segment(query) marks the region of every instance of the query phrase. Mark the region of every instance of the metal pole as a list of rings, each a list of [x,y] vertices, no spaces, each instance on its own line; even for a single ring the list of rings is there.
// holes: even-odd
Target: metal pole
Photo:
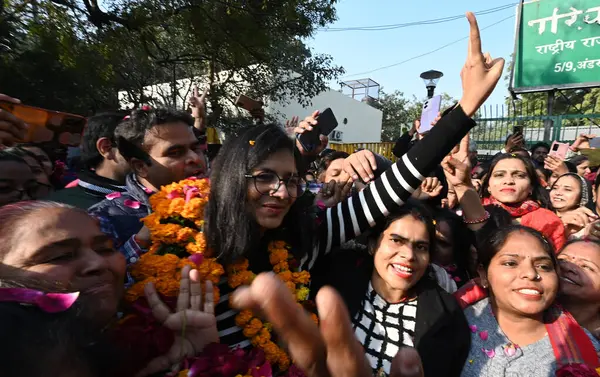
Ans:
[[[428,94],[427,94],[429,99],[433,98],[435,89],[435,86],[427,86],[427,90]]]
[[[551,140],[553,128],[553,121],[551,118],[544,121],[544,142],[549,143]],[[547,103],[547,116],[553,116],[553,111],[555,100],[555,92],[556,91],[552,90],[548,92]]]

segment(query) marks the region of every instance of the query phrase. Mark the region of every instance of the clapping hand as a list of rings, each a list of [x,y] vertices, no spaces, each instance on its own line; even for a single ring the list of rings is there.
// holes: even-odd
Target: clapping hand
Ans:
[[[286,343],[291,357],[299,368],[309,377],[373,377],[372,370],[365,356],[365,351],[355,337],[347,308],[338,293],[330,287],[325,287],[318,292],[316,302],[320,318],[320,326],[316,325],[312,320],[296,302],[289,290],[278,277],[271,273],[264,273],[257,276],[251,286],[239,288],[233,295],[232,305],[238,309],[249,309],[261,312],[272,325],[281,340]],[[390,377],[423,377],[423,368],[417,352],[412,348],[403,348],[396,355],[391,365]]]
[[[172,312],[169,308],[159,297],[154,286],[150,282],[145,288],[145,294],[153,314],[157,321],[174,332],[175,340],[170,350],[166,354],[153,359],[137,376],[148,376],[169,369],[174,366],[178,366],[183,359],[194,356],[201,352],[206,345],[219,341],[214,312],[214,301],[213,286],[211,282],[206,281],[205,294],[202,293],[202,284],[200,280],[199,272],[186,265],[182,269],[181,274],[180,291],[177,301],[176,311]]]
[[[505,62],[503,58],[493,59],[489,53],[483,54],[482,50],[480,33],[476,18],[473,13],[467,12],[466,16],[470,24],[470,32],[467,58],[464,66],[461,72],[461,76],[463,89],[463,95],[459,103],[467,116],[472,117],[479,108],[492,93],[501,77],[504,67]]]

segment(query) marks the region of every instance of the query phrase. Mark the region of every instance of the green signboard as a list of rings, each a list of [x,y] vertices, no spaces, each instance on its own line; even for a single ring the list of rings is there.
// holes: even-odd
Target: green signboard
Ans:
[[[600,86],[600,0],[540,0],[524,2],[519,5],[513,70],[511,84],[511,91],[518,93],[570,88],[576,88]]]

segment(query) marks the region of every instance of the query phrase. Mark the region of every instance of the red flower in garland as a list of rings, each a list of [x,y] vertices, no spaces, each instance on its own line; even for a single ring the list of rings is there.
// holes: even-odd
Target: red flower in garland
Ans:
[[[145,367],[146,367],[149,361],[168,352],[174,341],[174,335],[172,331],[155,321],[152,316],[142,315],[130,315],[121,320],[121,326],[116,327],[112,333],[113,344],[121,346],[127,358],[127,362],[120,371],[122,376],[132,376]]]
[[[250,375],[254,377],[272,377],[271,365],[267,362],[263,351],[257,348],[253,349],[249,352],[239,349],[231,350],[227,345],[214,343],[207,346],[201,355],[186,361],[186,366],[189,366],[188,376],[193,377],[203,376],[216,377],[234,377],[238,375]]]

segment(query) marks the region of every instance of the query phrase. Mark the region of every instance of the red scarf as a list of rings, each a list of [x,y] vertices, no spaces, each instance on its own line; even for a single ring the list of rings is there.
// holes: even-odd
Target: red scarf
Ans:
[[[519,218],[527,214],[535,211],[539,209],[540,205],[536,202],[532,200],[527,200],[517,205],[512,205],[502,203],[492,197],[483,199],[483,205],[495,205],[500,207],[507,211],[513,218]]]
[[[549,314],[553,316],[553,322],[545,324],[549,336],[557,362],[557,368],[571,364],[585,364],[595,369],[599,367],[599,363],[598,356],[592,343],[588,336],[583,329],[577,322],[570,313],[558,305],[554,305],[551,309]]]

